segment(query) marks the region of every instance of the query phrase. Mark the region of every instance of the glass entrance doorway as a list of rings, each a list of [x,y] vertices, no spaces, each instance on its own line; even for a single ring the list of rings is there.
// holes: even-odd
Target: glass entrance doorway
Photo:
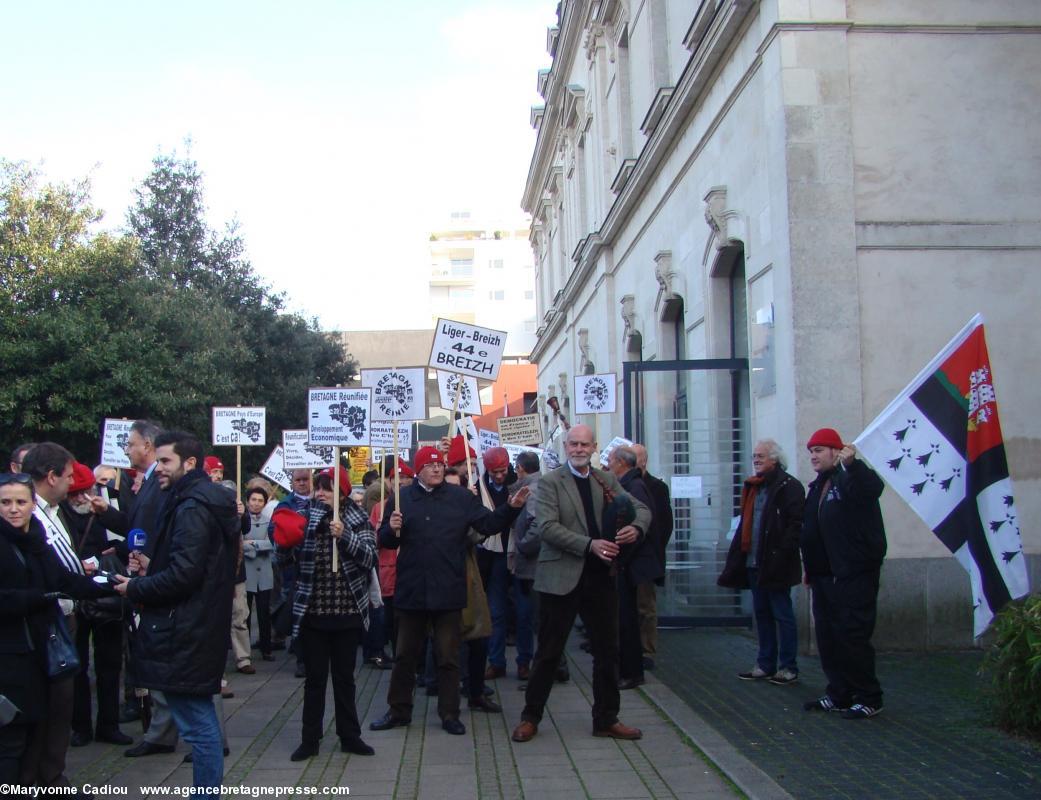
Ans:
[[[749,438],[748,362],[747,358],[629,362],[623,364],[625,436],[648,447],[648,470],[671,486],[675,530],[667,548],[666,586],[658,591],[659,624],[665,626],[751,626],[750,608],[742,607],[741,592],[716,586],[740,509],[740,495],[751,448]]]

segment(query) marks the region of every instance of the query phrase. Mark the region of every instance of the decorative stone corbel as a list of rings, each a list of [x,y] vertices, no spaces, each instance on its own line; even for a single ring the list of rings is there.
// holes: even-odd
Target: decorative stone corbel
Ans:
[[[582,328],[577,331],[577,337],[580,356],[579,373],[583,375],[588,375],[595,374],[595,364],[592,358],[591,349],[589,342],[589,333],[588,329]]]
[[[621,309],[621,315],[624,325],[622,340],[627,352],[638,349],[634,346],[638,343],[642,344],[642,334],[638,327],[637,319],[635,309],[635,296],[632,294],[627,294],[622,297],[620,301]]]
[[[743,246],[746,259],[750,256],[749,233],[747,219],[737,211],[727,208],[727,186],[716,186],[711,188],[704,198],[705,206],[705,219],[710,229],[711,233],[707,242],[702,264],[707,265],[711,256],[713,247],[717,252],[732,246]]]
[[[664,304],[672,300],[682,300],[686,293],[685,280],[684,276],[673,268],[671,251],[659,251],[654,258],[655,264],[655,277],[659,285],[659,289],[655,305],[655,311],[659,313]]]

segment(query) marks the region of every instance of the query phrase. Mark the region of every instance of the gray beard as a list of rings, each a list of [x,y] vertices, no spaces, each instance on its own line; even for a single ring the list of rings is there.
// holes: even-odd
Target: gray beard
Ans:
[[[91,513],[91,505],[89,502],[79,505],[69,503],[70,506],[74,512],[80,515],[86,515]]]

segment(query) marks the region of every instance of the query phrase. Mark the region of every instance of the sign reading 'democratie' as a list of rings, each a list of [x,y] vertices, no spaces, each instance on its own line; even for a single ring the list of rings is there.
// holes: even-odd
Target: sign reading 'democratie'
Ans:
[[[276,445],[267,459],[261,469],[260,474],[270,479],[287,491],[291,490],[291,486],[290,477],[283,466],[284,458],[284,453],[282,445]]]
[[[371,388],[310,388],[308,392],[308,442],[313,445],[360,446],[369,444],[371,417]]]
[[[308,429],[283,430],[282,445],[284,452],[284,466],[285,470],[302,469],[321,469],[334,465],[334,445],[318,445],[309,443],[307,439],[308,435]]]
[[[127,451],[131,426],[133,425],[134,420],[116,419],[105,419],[104,422],[100,463],[117,468],[128,468],[132,466]]]
[[[477,380],[469,376],[460,376],[454,373],[449,373],[438,370],[437,375],[441,407],[450,411],[456,403],[456,393],[461,389],[458,401],[457,412],[479,417],[483,412]]]
[[[605,414],[616,413],[616,393],[617,379],[614,373],[577,376],[574,378],[575,388],[575,414]]]
[[[371,426],[370,433],[370,444],[374,447],[393,448],[393,423],[382,421],[374,421]],[[412,445],[412,425],[399,425],[397,443],[399,450],[409,450]]]
[[[213,407],[212,412],[212,445],[217,446],[237,445],[242,446],[265,445],[266,411],[265,407]]]
[[[517,416],[503,417],[496,420],[501,445],[511,444],[526,445],[541,443],[543,439],[541,417],[537,414],[531,414]]]
[[[361,370],[361,385],[372,389],[372,420],[401,420],[408,421],[427,419],[427,407],[425,391],[427,367],[422,367],[366,369]]]
[[[490,329],[446,319],[438,319],[433,340],[429,365],[435,369],[494,381],[498,375],[506,340],[506,332]]]

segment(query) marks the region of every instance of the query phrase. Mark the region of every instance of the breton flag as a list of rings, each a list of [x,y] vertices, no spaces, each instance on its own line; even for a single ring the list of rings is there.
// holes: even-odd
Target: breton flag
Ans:
[[[923,519],[969,573],[974,607],[974,631],[977,638],[985,631],[993,617],[1006,603],[1029,593],[1028,575],[1000,425],[982,318],[978,313],[963,329],[882,412],[855,441],[856,446],[901,497]]]

